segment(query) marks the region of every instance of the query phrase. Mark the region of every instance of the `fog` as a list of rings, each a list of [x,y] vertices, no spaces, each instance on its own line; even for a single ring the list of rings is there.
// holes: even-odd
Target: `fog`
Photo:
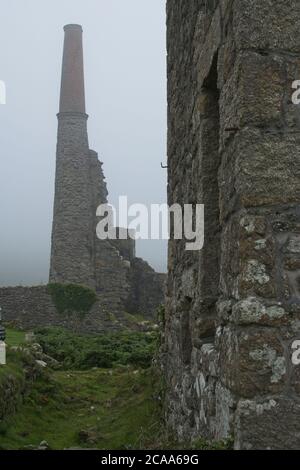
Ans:
[[[165,0],[9,0],[1,3],[0,54],[0,79],[6,83],[7,105],[0,105],[0,186],[1,190],[0,207],[1,224],[0,239],[0,285],[32,285],[47,282],[48,278],[53,204],[57,123],[63,41],[63,25],[70,23],[82,24],[84,32],[85,82],[90,147],[98,152],[103,165],[108,186],[110,202],[117,205],[119,195],[127,195],[130,203],[166,203],[166,171],[159,164],[166,161],[166,85]],[[147,260],[158,271],[166,271],[166,241],[137,241],[137,254]]]

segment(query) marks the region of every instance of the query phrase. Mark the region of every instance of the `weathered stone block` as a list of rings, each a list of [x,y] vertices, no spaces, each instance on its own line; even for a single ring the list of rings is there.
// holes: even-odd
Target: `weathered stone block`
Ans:
[[[219,382],[218,382],[216,386],[216,408],[215,431],[215,439],[221,441],[230,438],[234,433],[234,423],[236,403],[236,397],[227,389]]]
[[[299,36],[300,24],[300,5],[298,0],[240,0],[238,3],[238,8],[234,8],[234,17],[233,22],[236,47],[240,49],[255,49],[284,50],[292,52],[300,52],[300,40]]]
[[[235,424],[236,434],[236,439],[235,446],[236,450],[278,450],[299,449],[300,445],[300,429],[299,425],[300,417],[300,401],[294,398],[283,398],[271,397],[266,399],[254,400],[241,400],[238,405]]]
[[[222,131],[222,141],[225,142],[229,138],[231,133],[246,126],[278,126],[282,118],[282,109],[285,92],[285,65],[283,59],[279,56],[273,56],[265,55],[255,52],[244,51],[239,53],[236,59],[233,72],[222,89],[221,93],[220,102],[221,127]]]
[[[258,258],[253,258],[243,259],[241,253],[241,259],[243,260],[240,264],[241,273],[238,278],[238,289],[239,297],[242,298],[248,295],[256,295],[267,298],[274,298],[276,295],[276,285],[274,269],[261,262]]]
[[[287,366],[284,349],[281,343],[274,333],[273,329],[251,327],[246,330],[233,327],[226,327],[219,330],[216,348],[219,352],[220,370],[220,377],[222,381],[228,388],[239,396],[248,397],[253,397],[258,394],[263,395],[270,393],[280,393],[284,388],[287,371]]]
[[[280,303],[274,304],[275,305],[266,306],[255,297],[249,297],[237,303],[233,306],[232,312],[231,321],[239,325],[250,325],[257,324],[269,326],[280,326],[287,323],[289,319],[289,315]]]
[[[300,187],[299,183],[300,171],[300,136],[296,134],[272,134],[256,129],[246,128],[237,134],[231,147],[225,152],[220,172],[221,214],[223,219],[232,208],[232,204],[248,207],[257,207],[265,205],[296,203],[300,198]]]
[[[226,297],[238,299],[253,295],[257,295],[269,298],[274,298],[276,292],[274,259],[275,255],[275,239],[267,230],[266,225],[267,221],[265,217],[241,211],[241,212],[231,217],[229,221],[224,228],[221,239],[221,286],[222,296]]]

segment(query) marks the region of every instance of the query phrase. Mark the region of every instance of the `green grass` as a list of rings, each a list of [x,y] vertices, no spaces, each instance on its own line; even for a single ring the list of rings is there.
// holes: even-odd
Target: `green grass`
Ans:
[[[21,379],[23,376],[23,358],[22,354],[15,352],[10,351],[9,347],[7,349],[6,356],[7,364],[0,366],[0,387],[4,378],[10,375],[14,375],[17,379]],[[21,331],[15,330],[8,328],[6,331],[6,342],[8,346],[17,346],[21,345],[25,340],[25,333]]]
[[[147,322],[146,318],[141,315],[137,314],[134,315],[130,313],[125,313],[125,318],[131,323],[135,324],[139,324],[145,322]]]
[[[158,435],[160,427],[160,413],[158,409],[158,402],[155,392],[156,386],[151,371],[115,369],[111,371],[105,370],[75,371],[71,372],[62,371],[54,372],[49,382],[37,381],[19,412],[6,423],[0,435],[0,446],[4,449],[19,449],[29,445],[38,445],[42,440],[46,440],[53,449],[61,449],[73,447],[83,447],[103,449],[115,449],[140,448],[149,434]],[[79,437],[80,431],[88,431],[93,438],[93,442],[82,442]]]
[[[9,328],[7,328],[6,331],[6,343],[10,346],[18,346],[25,342],[25,333],[22,331],[16,330]]]
[[[31,356],[20,351],[14,351],[9,348],[7,350],[7,364],[0,367],[0,448],[3,448],[2,443],[2,439],[5,434],[7,426],[4,420],[8,417],[13,415],[21,409],[23,403],[23,399],[26,394],[31,388],[33,383],[42,376],[42,372],[40,368],[38,368],[36,362]]]
[[[7,350],[6,359],[8,364],[4,365],[0,365],[0,386],[1,384],[1,379],[10,375],[15,375],[13,376],[19,377],[23,376],[23,364],[22,357],[19,353],[13,352],[8,349]]]
[[[52,449],[79,448],[116,449],[222,449],[230,447],[230,443],[212,444],[202,440],[192,445],[179,443],[165,432],[163,421],[161,377],[152,369],[139,366],[143,353],[151,358],[155,348],[154,338],[145,333],[141,335],[123,333],[99,337],[79,336],[60,329],[39,330],[37,337],[48,353],[60,356],[66,367],[69,354],[72,369],[55,371],[48,369],[36,374],[34,359],[26,354],[8,348],[7,365],[0,369],[0,412],[7,404],[7,416],[4,421],[0,421],[0,449],[15,450],[37,445],[45,439]],[[88,367],[82,361],[88,352],[99,358],[115,347],[118,353],[118,361],[112,361],[113,368],[95,368],[90,365],[88,370],[73,370],[76,359],[83,369]],[[24,343],[24,333],[8,329],[8,342],[12,347]],[[13,377],[15,392],[8,406],[5,396],[8,380],[10,384]],[[132,353],[137,354],[138,361],[132,365]],[[125,365],[121,366],[116,363],[121,360]],[[87,346],[91,342],[91,349]]]
[[[0,423],[0,449],[20,449],[30,445],[37,446],[42,440],[46,440],[54,450],[73,447],[113,449],[140,448],[147,437],[159,434],[161,416],[158,397],[159,380],[154,377],[152,369],[146,368],[151,362],[156,343],[156,336],[143,333],[124,333],[95,336],[81,336],[58,328],[47,328],[36,331],[36,339],[43,347],[45,351],[62,362],[66,370],[58,371],[48,370],[48,374],[44,374],[31,384],[23,402],[18,403],[17,412]],[[0,386],[8,376],[12,375],[23,383],[24,379],[24,366],[22,354],[8,349],[8,362],[0,371]],[[21,345],[25,340],[24,332],[7,329],[7,343],[11,346]],[[91,436],[91,441],[82,438],[81,431]],[[113,368],[94,368],[100,364]],[[84,370],[73,370],[76,365]]]

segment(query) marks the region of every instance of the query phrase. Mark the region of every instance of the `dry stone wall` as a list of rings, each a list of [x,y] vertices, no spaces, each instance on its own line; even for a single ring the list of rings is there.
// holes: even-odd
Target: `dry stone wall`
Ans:
[[[300,79],[300,4],[298,0],[167,0],[168,49],[168,140],[169,204],[205,203],[205,245],[201,252],[186,252],[185,241],[170,240],[165,337],[163,356],[167,386],[167,421],[182,440],[201,436],[218,440],[233,436],[236,449],[300,448],[300,369],[291,362],[291,344],[300,337],[300,111],[291,101],[293,80]]]
[[[96,303],[82,321],[78,325],[78,316],[71,313],[68,315],[58,313],[46,286],[40,286],[36,287],[22,287],[0,288],[0,304],[2,308],[4,321],[22,329],[29,330],[39,327],[52,327],[50,326],[62,327],[88,333],[100,333],[104,331],[115,330],[120,329],[116,316],[109,310],[107,305]]]
[[[129,311],[126,306],[133,304],[135,297],[131,298],[134,292],[133,290],[129,291],[128,296],[123,303],[117,298],[114,291],[113,295],[108,292],[104,295],[100,293],[97,294],[98,300],[82,320],[79,315],[75,312],[67,314],[58,313],[51,296],[48,291],[47,286],[39,286],[35,287],[14,287],[0,288],[0,304],[5,322],[14,326],[28,331],[40,327],[61,327],[76,331],[78,333],[101,333],[117,331],[128,329],[140,330],[144,328],[137,314],[139,314],[152,322],[157,318],[155,314],[158,304],[159,298],[163,299],[163,294],[160,293],[161,285],[153,298],[143,291],[138,304],[134,304],[135,309],[132,313],[138,317],[136,322],[128,315]],[[139,309],[140,307],[145,308],[145,312]]]

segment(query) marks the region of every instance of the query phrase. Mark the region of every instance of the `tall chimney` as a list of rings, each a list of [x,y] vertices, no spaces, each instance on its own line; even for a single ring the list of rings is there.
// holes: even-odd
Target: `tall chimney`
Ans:
[[[83,51],[82,38],[82,26],[74,24],[69,24],[64,27],[65,34],[64,45],[61,86],[60,105],[60,113],[73,112],[85,113],[85,99],[84,76]]]
[[[77,25],[68,25],[64,27],[65,33],[62,71],[60,105],[58,120],[55,190],[51,253],[50,282],[77,283],[95,287],[95,279],[93,253],[94,235],[94,207],[92,203],[91,164],[91,157],[88,140],[87,123],[88,116],[85,112],[84,74],[83,65],[82,27]]]

